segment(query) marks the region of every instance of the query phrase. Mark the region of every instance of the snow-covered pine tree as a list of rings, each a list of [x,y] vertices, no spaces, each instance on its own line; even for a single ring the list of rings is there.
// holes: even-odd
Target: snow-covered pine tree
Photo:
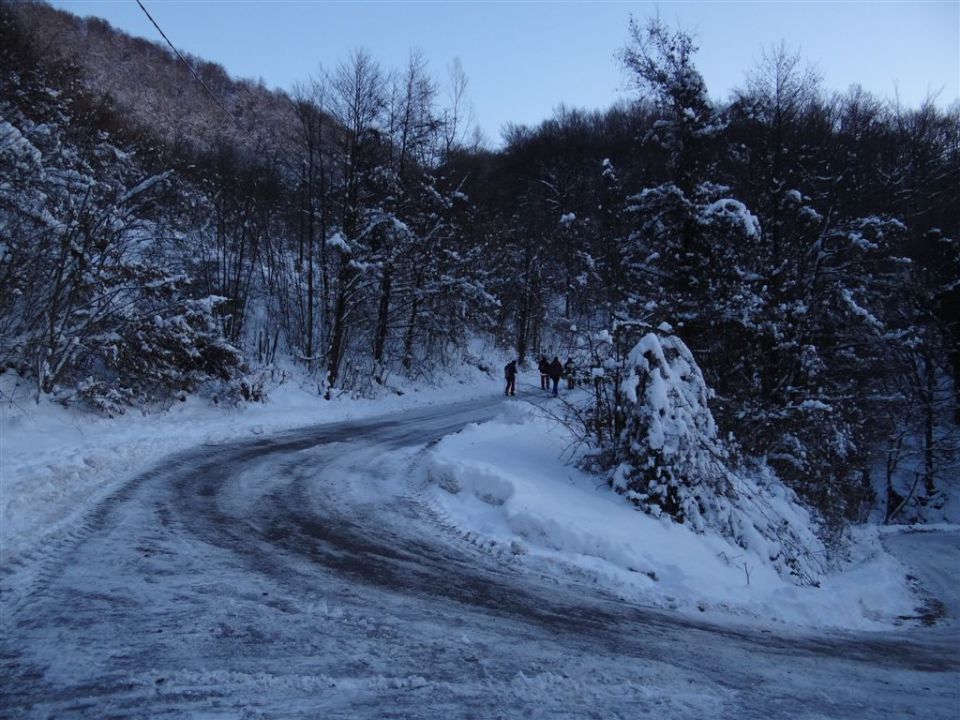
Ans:
[[[751,550],[800,583],[814,583],[823,570],[822,545],[811,529],[813,520],[799,505],[794,494],[762,463],[744,463],[719,435],[709,404],[711,392],[689,348],[664,323],[658,332],[645,333],[629,352],[623,372],[621,394],[626,420],[617,448],[618,463],[610,475],[611,486],[644,512],[691,526],[697,532],[715,532]]]
[[[661,336],[653,332],[645,334],[630,351],[626,361],[626,374],[620,386],[627,405],[626,425],[619,440],[621,463],[613,475],[613,486],[645,511],[655,515],[666,514],[679,522],[688,522],[699,530],[704,527],[705,501],[709,495],[729,495],[731,491],[724,467],[726,453],[718,441],[716,425],[708,406],[709,392],[700,369],[686,345],[675,334]]]

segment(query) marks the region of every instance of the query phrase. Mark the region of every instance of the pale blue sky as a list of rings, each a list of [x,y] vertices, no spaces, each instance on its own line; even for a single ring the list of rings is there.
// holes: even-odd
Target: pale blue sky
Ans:
[[[458,56],[470,80],[469,95],[475,109],[475,119],[492,141],[498,140],[500,127],[508,121],[532,124],[548,117],[560,102],[574,107],[603,108],[631,93],[613,55],[626,40],[629,14],[643,18],[659,12],[663,19],[696,34],[699,44],[698,64],[713,97],[725,98],[755,64],[764,49],[784,41],[818,69],[828,89],[844,90],[856,82],[878,95],[892,97],[897,91],[903,103],[917,106],[929,91],[940,91],[941,106],[957,100],[960,83],[960,1],[937,2],[599,2],[322,2],[315,0],[143,0],[153,16],[179,49],[222,64],[236,77],[263,78],[268,85],[288,89],[323,65],[331,68],[353,48],[364,47],[387,66],[403,66],[411,48],[421,49],[439,79],[452,59]],[[79,15],[97,15],[131,34],[161,40],[134,0],[54,0],[53,4]]]

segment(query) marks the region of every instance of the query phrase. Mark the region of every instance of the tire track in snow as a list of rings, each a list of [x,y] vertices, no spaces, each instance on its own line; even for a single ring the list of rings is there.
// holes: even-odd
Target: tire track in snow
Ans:
[[[430,511],[429,500],[411,490],[418,455],[407,459],[407,476],[393,484],[408,491],[371,499],[361,484],[396,471],[390,457],[495,412],[499,400],[295,431],[181,454],[136,478],[101,503],[78,529],[42,551],[43,574],[15,606],[16,616],[3,615],[2,708],[21,717],[141,717],[215,715],[226,717],[381,717],[386,707],[406,717],[503,716],[520,713],[543,717],[794,717],[801,708],[809,717],[889,717],[909,707],[932,717],[953,703],[956,659],[935,643],[915,642],[916,636],[758,634],[751,628],[719,627],[614,601],[585,587],[532,576]],[[928,696],[915,692],[920,681],[932,688]],[[830,686],[836,677],[845,679],[843,689]]]

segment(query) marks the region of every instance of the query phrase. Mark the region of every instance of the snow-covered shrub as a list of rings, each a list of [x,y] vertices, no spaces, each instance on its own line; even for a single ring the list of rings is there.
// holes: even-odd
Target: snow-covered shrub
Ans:
[[[191,391],[202,383],[213,380],[231,380],[243,364],[241,353],[224,339],[219,320],[215,312],[217,306],[223,302],[223,298],[212,296],[204,299],[181,301],[177,313],[165,316],[158,315],[127,327],[117,345],[114,365],[119,385],[132,388],[141,398],[146,399],[182,390]]]
[[[112,331],[85,340],[76,355],[76,362],[64,374],[57,394],[63,402],[79,399],[96,409],[111,416],[123,414],[128,406],[175,398],[196,390],[202,385],[221,386],[229,394],[246,400],[261,401],[266,393],[253,377],[240,376],[244,369],[241,353],[224,339],[215,309],[222,299],[211,297],[202,300],[180,299],[153,314],[133,314]],[[75,379],[84,367],[89,374]]]
[[[630,350],[621,386],[627,415],[617,451],[619,461],[609,478],[611,486],[649,515],[669,517],[676,522],[689,524],[696,532],[716,532],[767,559],[778,571],[810,584],[822,570],[823,548],[814,531],[812,517],[799,504],[795,496],[766,465],[740,463],[718,435],[716,424],[707,402],[712,395],[689,348],[676,335],[659,335],[650,331]]]
[[[128,388],[119,388],[104,380],[95,378],[91,376],[77,383],[76,388],[77,396],[88,404],[106,415],[113,417],[124,414],[127,408],[134,403],[136,399],[133,392]]]
[[[265,372],[261,371],[256,373],[246,375],[240,378],[237,382],[238,391],[243,400],[250,402],[265,402],[267,398],[267,388],[266,386],[269,375]]]
[[[0,12],[0,29],[9,41],[0,52],[0,78],[18,88],[17,93],[0,92],[0,362],[23,366],[40,394],[50,394],[64,402],[79,399],[107,414],[121,414],[127,405],[170,397],[212,379],[232,381],[241,366],[240,353],[224,340],[219,298],[199,297],[177,254],[168,248],[169,206],[177,195],[171,191],[177,180],[173,171],[156,172],[131,149],[124,137],[105,131],[115,118],[108,102],[92,115],[90,99],[67,82],[72,71],[41,62],[8,13]]]
[[[666,513],[679,522],[688,522],[699,530],[703,530],[705,507],[703,500],[706,493],[730,495],[729,482],[724,471],[725,452],[717,441],[716,425],[707,405],[709,392],[700,370],[688,349],[678,337],[672,335],[661,337],[651,332],[642,337],[630,352],[621,390],[630,405],[626,425],[621,437],[621,463],[613,477],[614,487],[647,512],[656,515]]]
[[[241,406],[248,403],[265,403],[268,399],[272,387],[283,383],[285,371],[280,371],[279,379],[273,378],[278,368],[272,367],[242,372],[246,368],[240,368],[242,373],[227,380],[216,380],[204,383],[200,395],[207,398],[215,404],[225,404],[229,406]]]

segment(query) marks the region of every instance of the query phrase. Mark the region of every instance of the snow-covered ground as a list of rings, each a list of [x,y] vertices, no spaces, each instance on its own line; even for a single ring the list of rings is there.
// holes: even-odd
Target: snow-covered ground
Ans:
[[[538,572],[574,576],[632,602],[710,616],[735,614],[753,621],[868,629],[901,624],[901,619],[916,617],[917,598],[904,565],[884,550],[874,525],[856,529],[850,558],[842,572],[823,577],[819,587],[800,587],[779,575],[765,559],[712,533],[698,534],[684,526],[640,513],[598,480],[570,465],[574,440],[567,429],[549,416],[549,401],[521,378],[521,400],[509,404],[497,420],[472,426],[441,441],[428,456],[429,498],[443,521],[480,545],[506,549],[515,560]],[[106,418],[70,410],[46,401],[38,405],[4,375],[0,449],[0,566],[20,561],[47,539],[66,529],[129,478],[179,449],[271,434],[284,429],[355,419],[489,395],[499,389],[500,379],[474,369],[440,387],[414,387],[373,400],[342,399],[327,403],[302,384],[290,380],[272,389],[268,403],[225,408],[194,397],[164,413]]]
[[[253,437],[295,427],[354,419],[485,395],[500,387],[497,373],[492,377],[474,367],[464,367],[460,374],[437,386],[411,385],[398,387],[374,400],[339,398],[325,402],[312,385],[293,375],[271,387],[267,403],[252,403],[237,407],[213,404],[209,399],[191,397],[166,411],[146,415],[132,408],[127,415],[112,418],[65,407],[43,398],[38,405],[30,388],[9,373],[0,376],[0,565],[7,565],[40,544],[48,536],[70,526],[96,502],[115,490],[120,483],[171,453],[200,444],[214,444],[245,437]]]
[[[712,533],[698,534],[685,525],[644,515],[592,477],[563,462],[574,441],[567,429],[533,404],[515,403],[495,421],[471,426],[433,448],[430,470],[433,499],[447,521],[499,547],[507,547],[530,566],[547,572],[558,570],[588,579],[630,601],[709,615],[736,613],[767,622],[873,629],[902,623],[899,618],[915,616],[916,599],[907,584],[908,570],[882,548],[876,527],[857,528],[850,558],[841,572],[821,578],[820,587],[800,587],[777,574],[767,560]]]
[[[635,512],[620,498],[561,461],[570,439],[523,400],[545,401],[539,391],[521,383],[519,401],[503,398],[498,379],[482,378],[379,402],[313,407],[294,390],[282,390],[269,405],[232,412],[188,406],[172,415],[98,422],[64,431],[64,411],[49,407],[23,415],[11,432],[47,458],[47,464],[32,461],[26,444],[8,449],[19,493],[4,497],[41,520],[56,516],[63,532],[21,529],[11,535],[23,550],[9,565],[5,553],[0,601],[0,705],[11,717],[409,718],[494,717],[567,718],[825,718],[950,717],[959,697],[953,599],[934,629],[913,620],[891,633],[892,614],[909,605],[904,568],[910,567],[919,586],[944,594],[952,583],[938,580],[957,554],[957,531],[884,537],[905,565],[886,555],[874,536],[864,538],[855,563],[821,590],[794,588],[714,537],[697,535]],[[140,457],[109,453],[118,438],[141,446]],[[100,471],[83,461],[92,447],[104,453]],[[50,481],[50,463],[74,468]],[[383,416],[406,403],[434,404]],[[47,437],[22,429],[47,424]],[[799,628],[790,622],[848,627]],[[48,480],[34,493],[29,477]],[[336,414],[362,419],[326,423]],[[83,451],[65,443],[83,437]]]

